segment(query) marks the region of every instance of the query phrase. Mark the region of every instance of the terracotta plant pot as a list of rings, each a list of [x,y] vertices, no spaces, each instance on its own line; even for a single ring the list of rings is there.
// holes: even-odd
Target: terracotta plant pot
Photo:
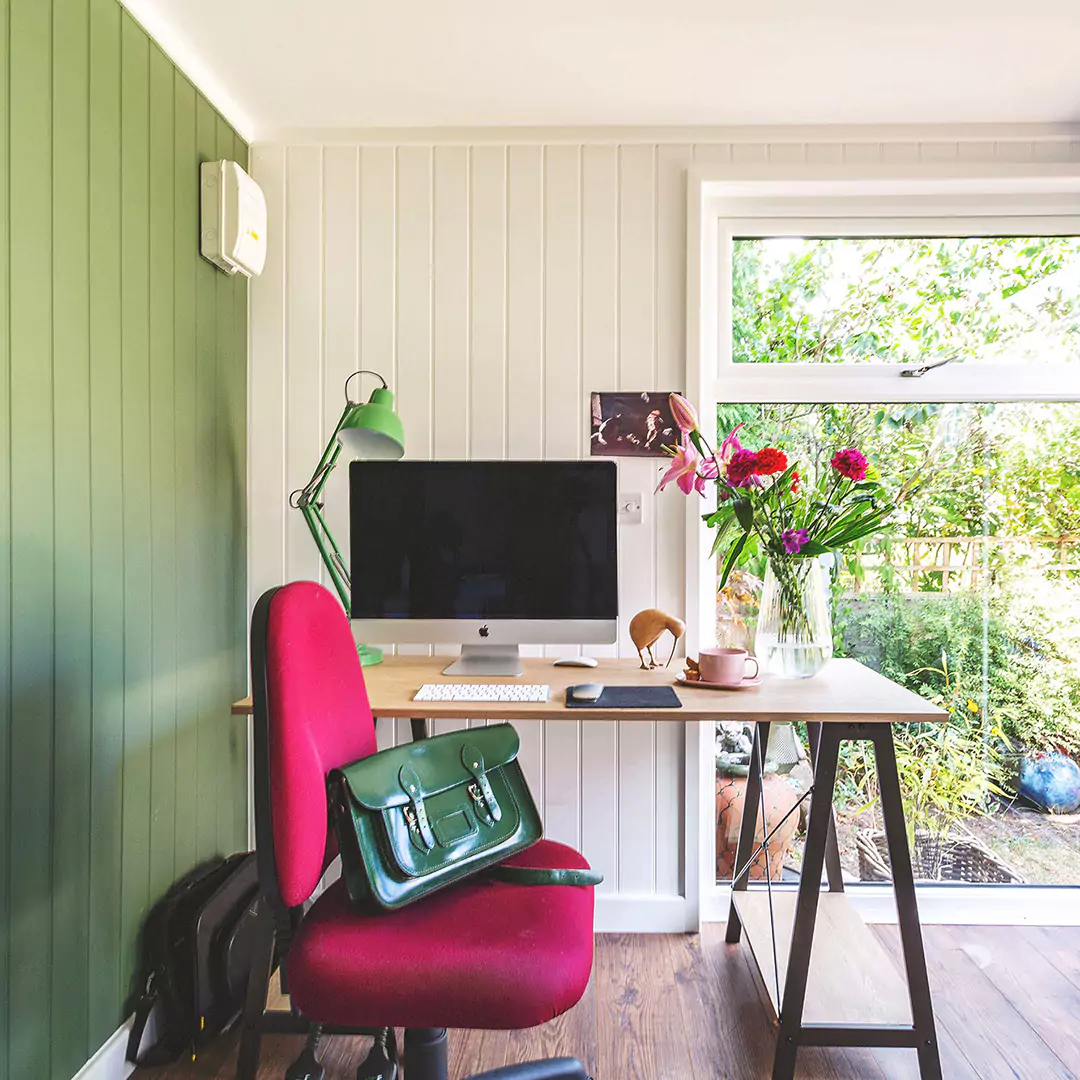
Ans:
[[[732,879],[736,862],[737,847],[747,781],[746,777],[718,776],[716,780],[716,868],[718,881]],[[765,880],[767,861],[774,881],[781,880],[784,863],[799,823],[799,814],[793,813],[769,842],[768,861],[765,852],[760,852],[748,871],[749,880]],[[763,784],[766,819],[771,829],[797,802],[801,793],[799,784],[782,774],[766,773]],[[759,808],[755,846],[763,841],[765,830]]]

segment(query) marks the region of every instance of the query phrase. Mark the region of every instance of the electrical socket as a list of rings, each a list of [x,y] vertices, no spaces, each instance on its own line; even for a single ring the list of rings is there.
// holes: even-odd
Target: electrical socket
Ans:
[[[640,525],[643,521],[643,499],[641,493],[620,493],[618,497],[618,512],[617,519],[619,525]]]

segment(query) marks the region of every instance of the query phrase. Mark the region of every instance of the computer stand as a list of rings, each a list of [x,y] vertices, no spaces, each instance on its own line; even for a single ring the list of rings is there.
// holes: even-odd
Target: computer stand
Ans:
[[[443,675],[472,676],[517,677],[524,674],[518,645],[487,645],[467,644],[462,646],[460,657],[443,671]]]

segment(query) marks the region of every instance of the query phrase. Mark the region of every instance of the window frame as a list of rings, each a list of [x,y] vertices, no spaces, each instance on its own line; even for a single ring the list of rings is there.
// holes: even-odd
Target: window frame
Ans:
[[[731,275],[733,238],[779,235],[844,236],[875,235],[1080,235],[1080,165],[1008,165],[966,165],[858,168],[691,167],[687,177],[687,392],[703,417],[714,416],[717,403],[851,403],[1080,401],[1080,365],[948,365],[916,378],[900,377],[901,364],[735,364],[731,355]],[[700,724],[696,739],[687,737],[687,787],[700,793],[699,813],[687,823],[687,858],[696,844],[699,911],[704,918],[724,917],[729,887],[715,885],[713,829],[699,830],[712,814],[714,737],[709,724]],[[715,643],[715,605],[707,602],[706,587],[713,575],[709,531],[701,526],[701,515],[712,503],[687,499],[686,597],[688,653]],[[1000,889],[948,885],[919,887],[925,920],[983,922],[971,899],[977,895],[1000,907]],[[1013,906],[1016,921],[1080,921],[1075,887],[1026,887],[1022,911]],[[879,914],[891,904],[887,887],[859,886],[860,905]]]

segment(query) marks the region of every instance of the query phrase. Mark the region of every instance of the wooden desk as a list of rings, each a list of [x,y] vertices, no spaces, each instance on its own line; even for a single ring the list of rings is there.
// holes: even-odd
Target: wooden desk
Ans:
[[[766,676],[760,686],[738,691],[716,691],[675,684],[674,676],[682,667],[677,659],[670,669],[642,670],[636,659],[603,659],[596,668],[554,667],[549,659],[524,659],[524,675],[517,681],[550,685],[551,691],[548,703],[504,702],[412,702],[413,695],[424,683],[495,683],[513,681],[506,678],[443,677],[442,670],[452,661],[451,657],[398,656],[363,670],[373,716],[405,718],[422,714],[426,719],[672,721],[735,719],[749,721],[871,722],[940,721],[947,716],[942,710],[852,659],[834,660],[813,680],[784,680]],[[682,709],[568,709],[565,704],[565,688],[585,681],[616,685],[674,685]],[[251,697],[233,703],[233,714],[251,714]]]
[[[832,660],[818,676],[807,680],[763,679],[761,686],[730,692],[675,685],[682,709],[567,709],[565,687],[590,681],[613,685],[673,685],[677,668],[643,671],[636,660],[602,660],[596,668],[553,667],[549,659],[526,659],[521,681],[551,686],[547,703],[499,702],[413,702],[413,696],[421,684],[435,682],[506,682],[506,678],[472,679],[442,676],[449,657],[394,657],[363,671],[374,716],[412,719],[414,739],[424,736],[432,719],[654,721],[667,723],[729,719],[755,722],[753,762],[747,781],[726,940],[735,944],[745,932],[780,1025],[772,1080],[792,1080],[799,1045],[915,1047],[923,1080],[940,1080],[941,1072],[892,736],[894,722],[943,722],[947,713],[853,660]],[[908,986],[845,897],[832,805],[841,742],[856,740],[873,742],[885,829],[888,839]],[[814,773],[801,880],[796,894],[748,882],[748,871],[777,823],[757,824],[770,723],[799,720],[807,722]],[[251,698],[234,703],[233,713],[249,714]],[[820,917],[824,932],[815,939],[815,926]],[[827,874],[828,892],[820,891],[823,872]]]

